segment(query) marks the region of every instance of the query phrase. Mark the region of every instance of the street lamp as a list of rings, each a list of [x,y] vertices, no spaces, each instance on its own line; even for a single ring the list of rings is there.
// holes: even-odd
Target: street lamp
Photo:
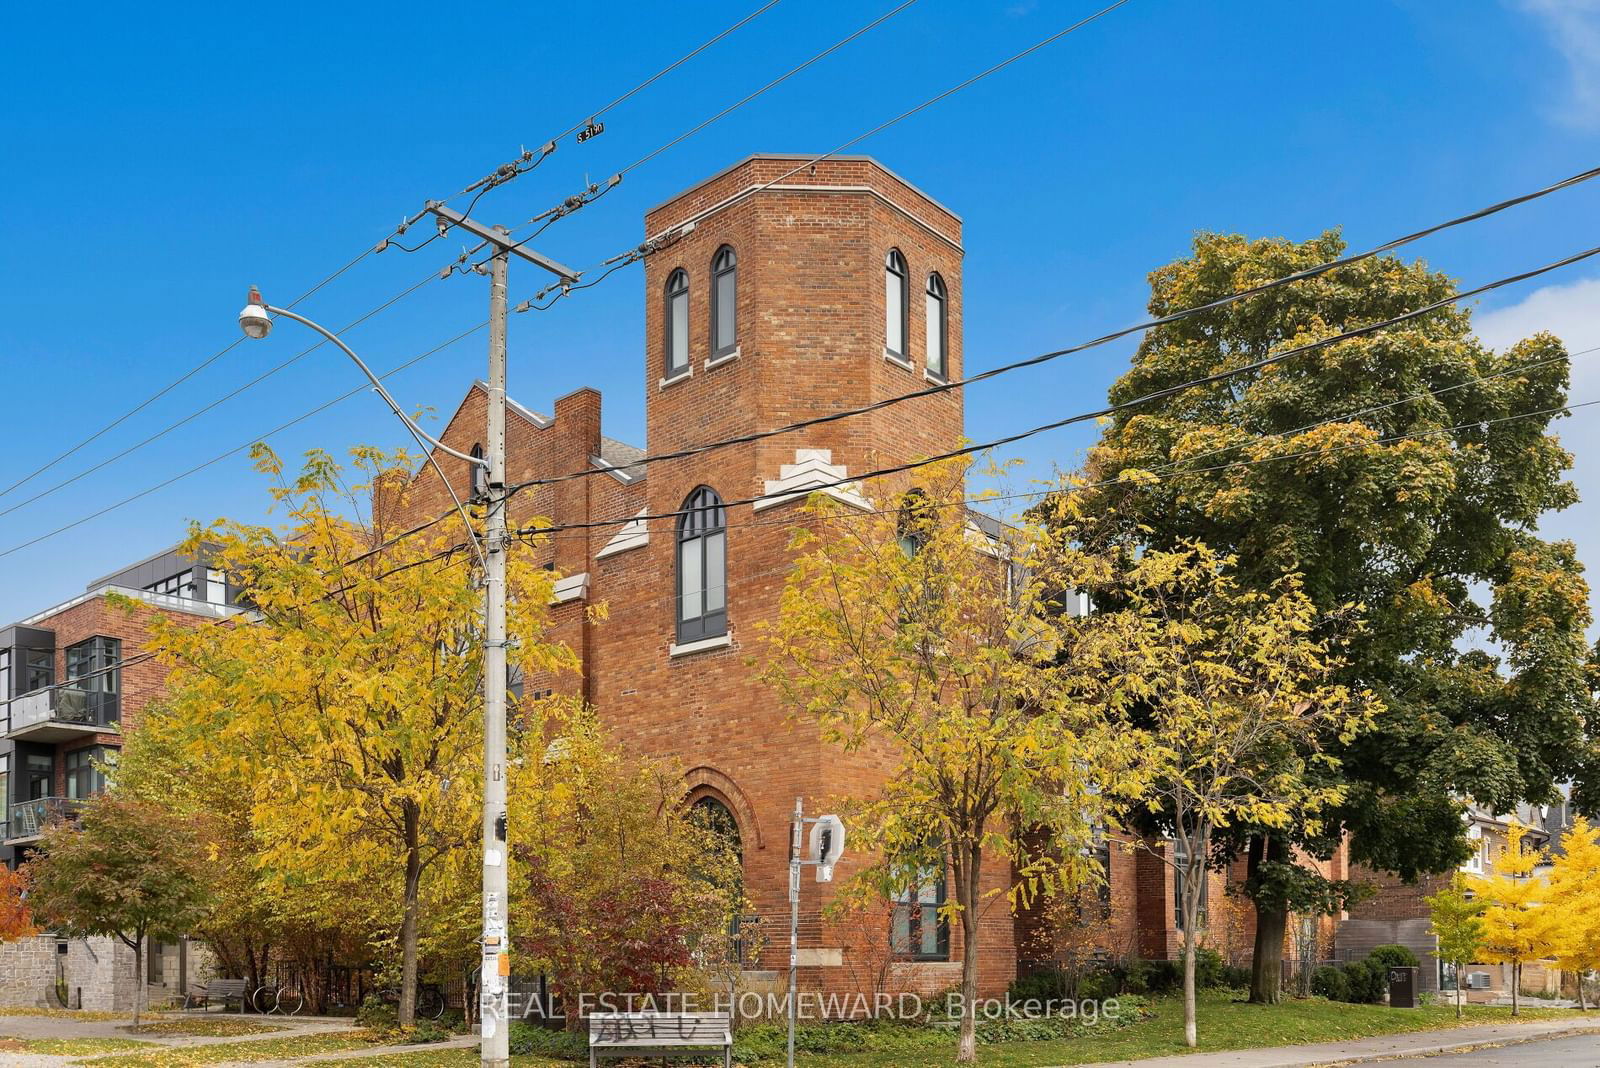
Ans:
[[[404,425],[423,452],[448,493],[467,531],[468,543],[482,566],[486,563],[478,538],[463,504],[434,457],[431,447],[487,471],[489,460],[457,451],[427,434],[403,410],[364,361],[335,333],[315,322],[286,309],[269,305],[262,298],[257,287],[251,286],[246,305],[239,313],[240,326],[246,337],[256,340],[263,339],[271,332],[272,316],[280,316],[303,324],[330,340],[348,356],[364,374],[375,390]]]

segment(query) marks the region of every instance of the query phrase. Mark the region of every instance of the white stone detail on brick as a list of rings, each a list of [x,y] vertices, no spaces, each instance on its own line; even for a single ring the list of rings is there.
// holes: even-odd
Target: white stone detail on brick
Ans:
[[[669,657],[683,656],[706,651],[731,647],[732,641],[731,632],[725,634],[686,643],[680,645],[675,643],[669,645]]]
[[[589,585],[589,576],[587,572],[583,572],[562,577],[556,581],[553,588],[552,603],[559,604],[587,597]]]
[[[872,510],[871,502],[860,495],[858,483],[842,481],[848,477],[847,467],[832,463],[830,449],[796,449],[796,463],[781,465],[778,479],[764,481],[765,498],[754,503],[753,510],[758,511],[777,506],[819,491],[847,505],[865,511]]]
[[[648,513],[648,508],[639,511],[634,518],[622,526],[618,533],[595,555],[598,560],[615,554],[645,546],[649,540],[648,526],[642,517]]]

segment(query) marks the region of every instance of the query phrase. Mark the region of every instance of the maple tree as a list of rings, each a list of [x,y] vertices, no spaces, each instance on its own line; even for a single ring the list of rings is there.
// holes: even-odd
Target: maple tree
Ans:
[[[1037,523],[985,527],[967,506],[965,485],[972,463],[962,460],[928,465],[909,478],[879,480],[865,490],[878,507],[866,512],[825,494],[813,494],[791,543],[798,556],[782,593],[777,621],[764,626],[764,677],[797,719],[816,727],[825,741],[879,765],[883,784],[850,809],[851,838],[869,857],[843,889],[868,903],[913,892],[948,872],[953,892],[944,903],[944,918],[960,924],[962,1013],[956,1058],[965,1063],[976,1059],[975,1014],[981,944],[980,912],[992,895],[1005,894],[1013,906],[1049,891],[1068,892],[1085,876],[1081,846],[1089,840],[1097,804],[1088,782],[1117,743],[1063,683],[1068,669],[1057,658],[1067,620],[1053,609],[1060,587],[1051,540]],[[982,878],[989,858],[1013,871],[1009,885],[983,889]]]
[[[1484,902],[1469,892],[1465,876],[1458,872],[1453,876],[1449,885],[1424,899],[1430,910],[1430,930],[1437,939],[1436,957],[1455,968],[1455,1004],[1457,1018],[1462,1015],[1462,990],[1466,965],[1476,960],[1483,944],[1484,932],[1482,917]]]
[[[322,451],[310,452],[300,473],[288,479],[276,454],[257,445],[256,466],[273,481],[270,497],[285,519],[281,528],[221,520],[192,530],[182,552],[198,553],[202,546],[239,587],[252,616],[227,625],[189,627],[163,620],[154,624],[151,646],[169,669],[170,704],[176,717],[191,727],[182,741],[193,762],[214,765],[247,792],[249,827],[260,870],[290,907],[362,908],[369,930],[391,937],[399,958],[400,1024],[413,1023],[426,880],[454,853],[479,849],[479,801],[482,770],[481,596],[465,566],[459,530],[442,525],[407,535],[396,517],[405,514],[409,458],[366,447],[352,449],[349,472]],[[571,651],[544,638],[555,575],[535,562],[536,548],[508,553],[509,659],[527,676],[560,671],[575,663]],[[389,494],[363,523],[373,485]]]
[[[1241,583],[1265,592],[1293,573],[1321,612],[1363,604],[1367,626],[1350,642],[1343,674],[1351,688],[1374,690],[1389,711],[1347,746],[1325,740],[1342,758],[1343,801],[1325,811],[1318,828],[1237,826],[1218,847],[1248,860],[1257,931],[1251,1000],[1271,1002],[1281,997],[1281,960],[1287,916],[1330,896],[1296,854],[1330,857],[1348,833],[1351,861],[1403,877],[1450,871],[1466,859],[1460,799],[1509,812],[1517,803],[1554,801],[1555,784],[1572,778],[1580,810],[1600,806],[1600,753],[1585,673],[1588,594],[1572,544],[1537,537],[1539,517],[1578,500],[1564,474],[1572,460],[1551,431],[1568,392],[1569,366],[1562,341],[1543,332],[1495,353],[1473,336],[1470,308],[1446,305],[1405,323],[1193,388],[1181,385],[1440,301],[1456,291],[1447,274],[1388,255],[1373,257],[1152,329],[1109,396],[1115,404],[1151,396],[1112,415],[1090,457],[1081,493],[1096,542],[1116,541],[1132,554],[1196,539],[1239,560]],[[1336,231],[1305,241],[1200,233],[1190,254],[1151,272],[1149,309],[1156,316],[1201,306],[1265,281],[1338,259],[1347,249]]]
[[[32,920],[32,913],[27,900],[29,883],[26,867],[12,868],[0,866],[0,944],[35,935],[39,932]]]
[[[1528,829],[1513,819],[1509,829],[1506,847],[1495,860],[1491,874],[1469,877],[1468,886],[1483,903],[1481,918],[1482,934],[1479,956],[1485,962],[1511,966],[1512,1016],[1518,1016],[1522,969],[1526,962],[1546,957],[1557,943],[1556,914],[1545,904],[1551,890],[1544,880],[1535,878],[1535,872],[1544,859],[1543,850],[1522,847]]]
[[[149,802],[103,793],[86,801],[76,821],[63,821],[48,829],[40,843],[41,853],[28,863],[30,894],[28,903],[36,915],[59,933],[73,936],[112,935],[134,952],[133,1024],[138,1025],[144,992],[143,952],[150,938],[174,940],[202,919],[210,907],[204,858],[193,848],[200,829],[193,823]]]

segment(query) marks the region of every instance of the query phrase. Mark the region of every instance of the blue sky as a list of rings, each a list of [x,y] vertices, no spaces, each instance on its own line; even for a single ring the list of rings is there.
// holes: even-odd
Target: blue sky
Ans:
[[[395,0],[379,4],[28,6],[12,13],[0,47],[0,187],[8,210],[0,239],[0,377],[4,408],[3,487],[230,342],[247,284],[285,301],[378,239],[426,198],[447,196],[526,146],[535,147],[758,5],[758,1],[564,6],[489,2],[456,9]],[[1117,12],[861,146],[965,216],[965,338],[968,372],[1087,338],[1141,317],[1147,271],[1182,254],[1197,229],[1303,238],[1335,225],[1359,248],[1600,163],[1600,0],[1349,1],[1335,5],[1135,0]],[[823,152],[1093,10],[1095,2],[922,0],[858,41],[633,173],[610,197],[549,229],[539,246],[558,259],[585,266],[638,242],[645,208],[752,151]],[[106,459],[302,349],[310,336],[284,326],[267,342],[239,346],[161,401],[0,503],[0,552],[174,476],[351,388],[353,369],[322,350],[124,460]],[[582,146],[567,142],[537,171],[483,198],[475,215],[514,225],[633,160],[894,5],[785,0],[755,22],[607,116],[605,134]],[[73,596],[91,579],[175,541],[189,518],[262,515],[263,485],[241,454],[29,548],[0,556],[0,623]],[[637,267],[545,313],[511,320],[511,394],[536,410],[581,384],[603,389],[608,434],[642,444],[642,288]],[[1470,285],[1594,245],[1600,182],[1411,248]],[[974,388],[968,395],[969,435],[980,440],[1099,404],[1132,342]],[[389,368],[481,320],[486,293],[481,279],[432,282],[347,337],[374,366]],[[1482,333],[1501,343],[1538,324],[1563,330],[1573,350],[1600,344],[1600,268],[1584,267],[1485,302]],[[459,249],[455,240],[369,258],[304,304],[306,314],[341,326],[439,268]],[[271,440],[283,454],[369,442],[398,446],[402,436],[374,396],[361,395]],[[402,403],[450,409],[484,362],[480,334],[390,380]],[[1600,497],[1600,437],[1582,412],[1562,425],[1589,497]],[[1023,454],[1035,465],[1074,464],[1094,432],[1083,429],[1034,440]],[[1547,525],[1600,557],[1589,503]],[[1600,353],[1575,367],[1574,400],[1600,398]],[[513,301],[542,284],[530,268],[513,268]],[[82,470],[89,475],[32,504],[14,506]]]

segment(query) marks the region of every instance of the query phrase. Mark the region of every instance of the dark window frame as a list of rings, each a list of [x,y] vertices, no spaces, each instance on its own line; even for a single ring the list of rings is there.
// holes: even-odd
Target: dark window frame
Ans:
[[[894,357],[910,363],[909,316],[909,270],[905,256],[898,248],[890,248],[885,257],[885,321],[886,325],[885,350]],[[890,343],[888,328],[889,313],[898,310],[900,341],[901,348],[897,348]],[[891,274],[897,277],[899,284],[899,309],[891,309],[888,279]]]
[[[120,722],[120,639],[103,635],[95,635],[66,647],[64,657],[66,686],[82,691],[93,708],[94,722],[104,725]]]
[[[671,381],[690,373],[692,364],[688,333],[689,329],[689,280],[687,271],[679,266],[669,274],[663,292],[663,352],[664,380]],[[675,367],[673,360],[675,349],[674,343],[675,303],[679,298],[684,302],[683,328],[685,335],[682,340],[683,363]]]
[[[930,272],[925,288],[925,299],[931,304],[937,302],[938,316],[935,335],[938,340],[939,359],[937,367],[933,363],[933,337],[925,339],[925,370],[939,379],[948,380],[949,370],[949,332],[948,328],[949,312],[948,288],[938,271]]]
[[[115,747],[103,745],[93,745],[69,751],[63,755],[66,797],[78,800],[86,800],[106,790],[109,780],[101,767],[112,765],[116,762],[107,758],[109,754],[117,751]]]
[[[728,633],[727,610],[727,529],[725,507],[719,494],[711,487],[702,485],[693,490],[685,500],[677,522],[674,543],[675,596],[674,605],[676,642],[682,644],[724,636]],[[700,577],[699,595],[700,613],[687,618],[684,613],[686,595],[692,591],[685,590],[683,562],[686,544],[697,541]],[[723,548],[721,574],[713,581],[707,550],[714,536],[721,536]],[[722,591],[721,608],[708,610],[709,591],[720,586]]]
[[[1180,931],[1184,929],[1183,909],[1183,895],[1187,855],[1177,841],[1173,840],[1170,846],[1173,858],[1174,924],[1175,928]],[[1201,870],[1201,898],[1196,920],[1203,929],[1206,925],[1206,918],[1209,905],[1209,867],[1203,866]]]
[[[947,902],[947,881],[943,863],[936,873],[925,873],[933,876],[901,892],[892,900],[889,935],[891,956],[898,961],[941,962],[951,960],[951,925],[943,910]],[[905,915],[908,943],[916,949],[896,945],[895,930],[901,915]],[[935,925],[934,950],[922,949],[925,941],[923,934],[929,922]],[[932,886],[934,901],[930,903],[920,901],[924,889]]]
[[[193,566],[145,586],[143,590],[154,594],[178,597],[183,599],[196,600],[196,587]]]
[[[729,245],[721,245],[711,260],[710,323],[708,342],[710,349],[710,358],[714,360],[732,354],[739,349],[738,336],[737,294],[738,284],[736,251]],[[732,298],[725,303],[720,294],[722,278],[732,275]],[[721,322],[724,314],[730,317],[728,334],[731,340],[725,345],[719,345],[717,340],[721,333]]]

